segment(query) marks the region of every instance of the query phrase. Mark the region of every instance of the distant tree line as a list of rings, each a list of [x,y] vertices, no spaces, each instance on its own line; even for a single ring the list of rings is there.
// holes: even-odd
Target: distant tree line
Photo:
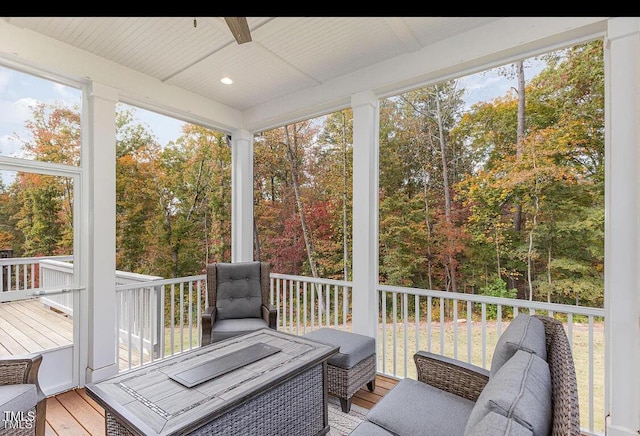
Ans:
[[[503,296],[600,307],[603,303],[604,230],[604,74],[602,41],[594,41],[544,56],[545,68],[534,77],[525,78],[522,62],[503,68],[503,74],[513,74],[519,86],[497,99],[465,107],[463,90],[456,79],[382,100],[380,118],[380,188],[379,235],[380,283],[412,287]],[[186,123],[178,139],[160,145],[150,129],[135,119],[135,112],[121,105],[117,113],[117,269],[171,277],[200,274],[208,261],[230,261],[231,197],[231,150],[224,134]],[[254,234],[256,259],[271,261],[274,272],[350,280],[352,249],[352,114],[348,109],[318,119],[303,121],[262,133],[254,140]],[[67,254],[72,250],[72,187],[68,180],[20,172],[12,182],[0,186],[0,248],[14,248],[16,256]],[[34,159],[76,164],[79,160],[79,111],[57,105],[35,106],[27,127],[32,135],[22,144]]]

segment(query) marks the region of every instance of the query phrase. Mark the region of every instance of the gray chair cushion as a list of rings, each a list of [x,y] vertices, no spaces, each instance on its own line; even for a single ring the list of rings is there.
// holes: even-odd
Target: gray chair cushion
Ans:
[[[490,373],[492,376],[514,355],[516,351],[521,349],[536,354],[546,361],[547,357],[546,348],[546,339],[544,325],[540,320],[525,313],[521,313],[512,320],[512,321],[501,335],[496,345],[491,363]]]
[[[510,360],[509,359],[495,375],[491,376],[487,384],[480,394],[467,422],[467,429],[469,433],[489,412],[496,412],[514,420],[523,426],[531,430],[534,436],[546,436],[550,434],[552,419],[552,393],[551,376],[547,362],[543,360],[536,355],[519,349]]]
[[[211,341],[215,342],[247,333],[263,328],[268,328],[268,324],[261,318],[246,318],[242,319],[229,319],[217,321],[214,325],[211,332]]]
[[[463,434],[467,420],[474,406],[473,402],[416,380],[406,378],[399,381],[397,385],[386,394],[367,414],[367,419],[373,423],[394,434],[403,435],[417,435],[426,433],[441,436],[459,436]]]
[[[10,385],[4,385],[0,386],[0,411],[12,411],[16,412],[21,411],[26,411],[34,407],[38,402],[36,385],[32,384],[14,384]],[[0,429],[5,427],[0,425]]]
[[[467,428],[464,436],[532,436],[532,431],[528,428],[522,425],[512,418],[508,418],[496,412],[491,412],[484,416],[479,423],[471,428],[472,429]]]
[[[339,352],[328,360],[329,364],[340,368],[349,369],[375,353],[375,339],[371,337],[350,332],[329,328],[322,328],[303,335],[306,338],[340,347]]]
[[[389,432],[378,426],[364,419],[348,436],[394,436],[394,434]]]
[[[260,276],[260,262],[238,262],[234,263],[217,263],[217,278],[216,319],[221,320],[235,318],[260,318],[262,315],[261,310],[262,300]]]

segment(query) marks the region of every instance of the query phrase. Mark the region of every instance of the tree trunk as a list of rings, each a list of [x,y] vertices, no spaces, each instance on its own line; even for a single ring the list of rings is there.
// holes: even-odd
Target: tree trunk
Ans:
[[[516,62],[516,66],[518,85],[518,103],[517,126],[516,157],[520,161],[522,154],[522,142],[524,138],[525,130],[525,82],[523,61],[521,60]],[[514,214],[514,229],[517,233],[521,230],[522,220],[522,206],[518,197],[517,199],[516,210]]]
[[[437,84],[435,87],[436,93],[436,117],[438,126],[441,157],[442,167],[443,187],[445,203],[445,219],[448,226],[450,226],[452,222],[451,213],[451,195],[449,185],[448,166],[446,152],[446,144],[444,134],[444,129],[440,105],[440,97]],[[457,292],[455,262],[450,250],[447,256],[446,266],[449,272],[451,288],[451,291]]]

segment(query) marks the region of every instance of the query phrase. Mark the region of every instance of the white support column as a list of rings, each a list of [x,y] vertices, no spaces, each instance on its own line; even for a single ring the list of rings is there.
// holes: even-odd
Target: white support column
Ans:
[[[377,338],[378,304],[378,296],[376,288],[378,283],[378,174],[379,128],[379,101],[376,95],[369,90],[352,96],[351,102],[353,113],[353,251],[353,292],[352,296],[353,306],[352,328],[354,332]]]
[[[116,295],[115,291],[116,251],[116,176],[115,105],[118,99],[117,91],[94,81],[88,89],[85,112],[87,120],[83,125],[87,131],[83,138],[89,144],[82,149],[87,152],[82,156],[87,190],[83,198],[86,206],[88,222],[86,226],[88,233],[86,255],[87,299],[86,316],[87,330],[86,347],[87,355],[86,382],[96,382],[118,373],[118,365],[116,327]]]
[[[245,130],[236,130],[232,136],[232,205],[231,250],[232,262],[252,261],[254,256],[253,249],[253,173],[253,135]]]
[[[605,297],[606,323],[606,411],[609,415],[606,422],[606,432],[608,436],[637,436],[640,431],[640,204],[640,19],[636,17],[623,17],[609,20],[605,55],[606,135],[605,156],[606,162],[605,193]]]

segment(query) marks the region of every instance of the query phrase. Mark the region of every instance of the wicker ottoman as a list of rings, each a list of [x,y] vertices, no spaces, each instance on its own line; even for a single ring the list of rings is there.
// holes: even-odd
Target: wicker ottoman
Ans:
[[[328,360],[328,392],[340,399],[342,411],[346,413],[350,411],[352,397],[365,383],[369,391],[373,392],[375,388],[376,364],[375,338],[330,328],[321,328],[321,329],[305,334],[306,338],[340,347],[339,352]]]

